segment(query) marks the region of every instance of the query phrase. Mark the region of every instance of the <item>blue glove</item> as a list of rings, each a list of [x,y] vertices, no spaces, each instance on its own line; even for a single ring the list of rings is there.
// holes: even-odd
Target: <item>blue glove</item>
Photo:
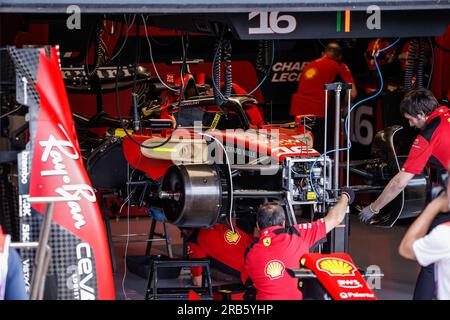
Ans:
[[[375,212],[371,209],[370,205],[365,207],[364,207],[359,214],[359,220],[363,223],[368,223],[370,219],[374,217],[375,214],[377,214],[377,212]]]
[[[157,221],[162,222],[164,221],[165,216],[163,212],[160,208],[154,207],[149,207],[148,212],[150,216]]]

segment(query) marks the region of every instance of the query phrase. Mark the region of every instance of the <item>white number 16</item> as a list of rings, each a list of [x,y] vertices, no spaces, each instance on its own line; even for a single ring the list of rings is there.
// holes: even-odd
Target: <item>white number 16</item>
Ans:
[[[294,16],[290,15],[282,15],[278,16],[279,12],[251,12],[248,19],[249,21],[259,15],[260,19],[259,23],[259,27],[253,28],[249,28],[249,34],[285,34],[293,32],[297,26],[297,22]],[[279,23],[283,21],[287,22],[287,25],[281,28]]]

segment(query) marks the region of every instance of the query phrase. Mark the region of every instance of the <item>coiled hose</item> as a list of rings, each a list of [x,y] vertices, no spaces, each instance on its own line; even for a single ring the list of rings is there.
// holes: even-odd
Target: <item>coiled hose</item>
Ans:
[[[417,44],[417,40],[415,39],[413,40],[412,40],[408,50],[408,54],[406,64],[405,76],[404,81],[404,87],[406,92],[409,92],[413,90],[412,80],[413,80],[415,65],[415,61]]]
[[[267,40],[260,40],[258,44],[258,49],[256,62],[255,66],[256,70],[262,74],[266,74],[270,71],[270,67],[272,59],[271,55],[272,49],[272,45],[271,41]]]
[[[416,77],[417,75],[416,84],[416,88],[419,89],[424,88],[424,79],[425,59],[426,59],[425,54],[425,41],[422,37],[419,40],[419,54],[417,64],[417,72]]]
[[[223,38],[216,40],[215,47],[215,54],[213,62],[213,81],[214,83],[213,90],[215,101],[217,105],[221,106],[227,103],[232,91],[232,75],[231,52],[232,49],[230,40],[222,39]],[[224,89],[222,94],[221,85],[221,69],[222,57],[223,55],[224,69]]]
[[[107,58],[105,54],[106,50],[106,45],[103,40],[102,38],[104,30],[101,23],[98,23],[96,29],[95,49],[94,50],[94,67],[90,72],[88,69],[88,76],[91,77],[95,74],[99,67],[103,65],[106,62]]]

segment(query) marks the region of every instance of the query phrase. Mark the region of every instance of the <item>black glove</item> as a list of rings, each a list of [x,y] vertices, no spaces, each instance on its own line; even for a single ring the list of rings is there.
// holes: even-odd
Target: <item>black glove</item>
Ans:
[[[340,191],[341,196],[343,194],[348,197],[348,203],[350,206],[353,202],[355,198],[355,194],[353,190],[352,189],[347,187],[343,187]]]

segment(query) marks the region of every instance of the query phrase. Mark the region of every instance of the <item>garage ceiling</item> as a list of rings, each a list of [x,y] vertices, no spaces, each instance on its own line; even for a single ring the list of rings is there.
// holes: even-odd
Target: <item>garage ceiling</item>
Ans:
[[[45,13],[65,13],[68,6],[75,4],[79,6],[82,12],[89,13],[160,13],[206,13],[229,12],[272,11],[306,12],[350,10],[355,11],[365,11],[369,5],[377,5],[383,10],[423,10],[450,9],[450,0],[398,0],[394,1],[380,0],[350,0],[346,1],[330,0],[321,1],[317,0],[202,0],[124,0],[54,0],[50,1],[40,0],[0,0],[0,12]]]

